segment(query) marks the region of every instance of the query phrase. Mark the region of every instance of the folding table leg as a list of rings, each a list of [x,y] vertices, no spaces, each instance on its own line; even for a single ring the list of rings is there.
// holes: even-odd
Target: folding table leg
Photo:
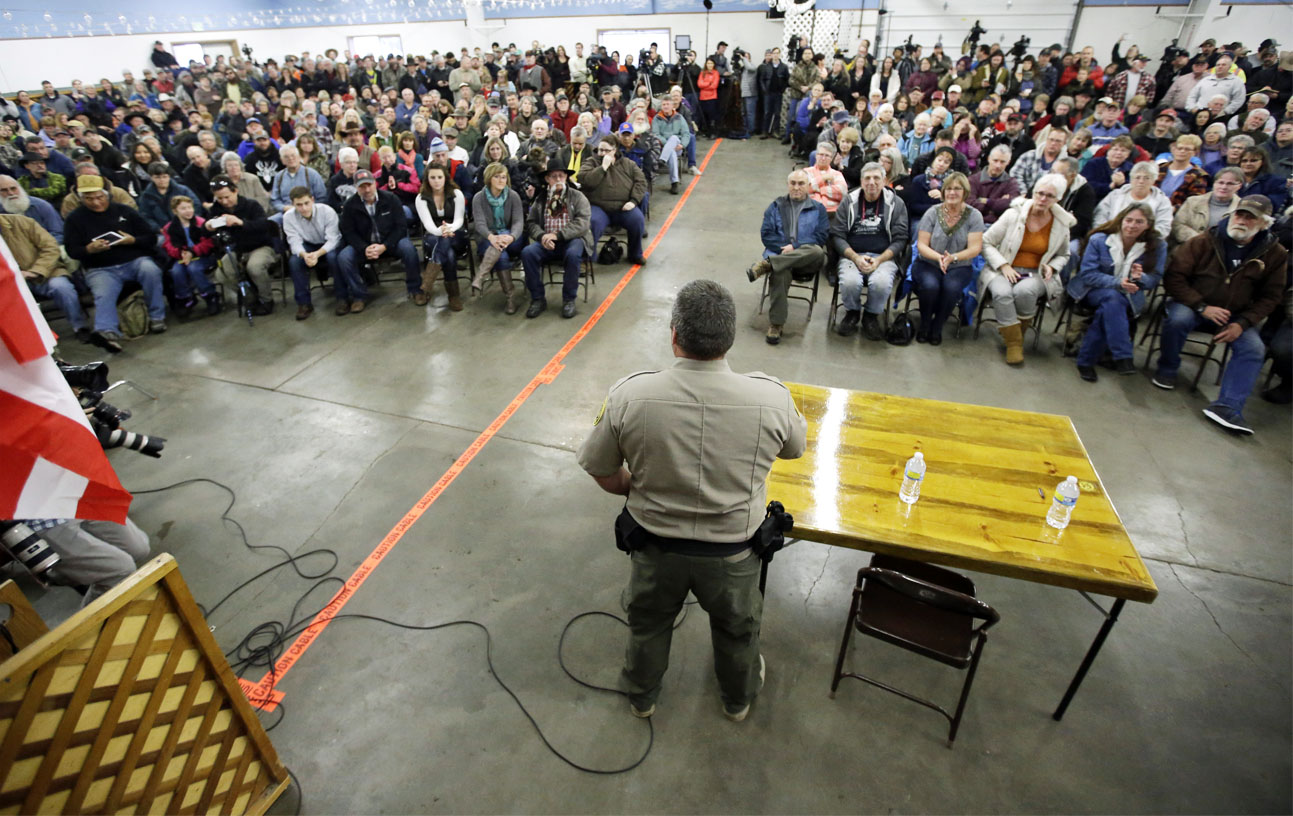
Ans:
[[[1102,646],[1117,620],[1120,613],[1125,603],[1125,599],[1117,599],[1109,612],[1105,613],[1105,620],[1085,656],[1053,716],[1054,721],[1060,721]]]

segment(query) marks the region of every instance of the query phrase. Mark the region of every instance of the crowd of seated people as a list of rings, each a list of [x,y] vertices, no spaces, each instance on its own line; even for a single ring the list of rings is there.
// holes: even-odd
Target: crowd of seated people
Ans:
[[[60,246],[58,261],[25,271],[37,296],[56,301],[81,339],[116,353],[123,348],[115,298],[137,283],[145,292],[151,333],[165,332],[168,313],[187,320],[200,302],[211,317],[225,309],[229,290],[242,282],[249,314],[272,314],[271,276],[276,269],[292,281],[298,321],[314,313],[312,287],[327,281],[338,316],[362,313],[383,262],[399,264],[409,301],[425,307],[442,281],[449,311],[464,309],[457,266],[474,252],[479,260],[471,295],[479,298],[492,275],[498,277],[508,315],[518,310],[510,269],[524,268],[532,318],[547,308],[541,271],[546,263],[563,263],[562,314],[571,318],[582,267],[610,226],[625,232],[628,263],[644,263],[642,244],[655,176],[668,172],[670,193],[678,195],[683,172],[697,174],[695,134],[718,120],[712,106],[707,120],[679,84],[655,83],[653,95],[636,82],[637,68],[602,49],[528,48],[498,47],[404,59],[300,54],[260,64],[234,57],[180,65],[160,46],[140,79],[127,70],[121,83],[72,81],[68,92],[51,83],[0,101],[0,204],[6,214],[31,219]],[[94,296],[93,326],[80,302],[80,293]],[[732,75],[721,54],[715,65]],[[653,48],[650,69],[661,64]]]
[[[683,173],[695,173],[698,134],[778,137],[807,162],[763,215],[761,259],[748,274],[768,277],[772,304],[768,343],[781,342],[790,283],[823,270],[840,292],[839,335],[882,340],[891,301],[912,292],[923,317],[914,339],[938,346],[947,320],[972,321],[975,301],[998,326],[1008,364],[1023,364],[1025,332],[1039,328],[1042,310],[1070,304],[1087,336],[1073,339],[1082,378],[1090,381],[1098,364],[1127,371],[1127,337],[1151,305],[1161,317],[1163,351],[1153,383],[1172,388],[1186,335],[1205,328],[1232,350],[1214,420],[1243,431],[1242,403],[1269,347],[1282,379],[1266,396],[1289,400],[1286,223],[1293,155],[1293,55],[1267,40],[1252,57],[1238,44],[1169,50],[1161,65],[1120,40],[1103,66],[1089,47],[1068,54],[1058,45],[1016,59],[985,43],[956,59],[936,47],[902,46],[876,59],[865,40],[852,55],[769,49],[760,60],[721,44],[712,56],[665,65],[653,47],[642,66],[600,49],[497,46],[418,56],[287,55],[281,62],[215,58],[181,67],[159,44],[143,77],[25,91],[0,102],[0,209],[30,220],[60,248],[52,263],[29,227],[9,230],[40,267],[22,270],[36,293],[60,306],[80,338],[115,352],[123,348],[115,303],[125,287],[142,288],[151,333],[165,332],[169,315],[219,314],[233,286],[250,314],[272,313],[271,275],[292,280],[298,321],[313,316],[312,287],[328,282],[338,316],[363,313],[379,269],[398,268],[410,302],[426,307],[441,283],[450,312],[464,309],[458,266],[473,255],[472,299],[496,276],[508,315],[520,310],[512,269],[523,274],[531,318],[547,310],[544,267],[561,267],[561,315],[572,318],[582,271],[611,227],[625,231],[628,263],[640,263],[653,192],[679,193]],[[94,297],[93,321],[77,295]]]
[[[983,319],[996,322],[1007,364],[1023,365],[1026,332],[1039,329],[1044,308],[1073,311],[1068,340],[1082,381],[1096,382],[1098,366],[1132,374],[1133,334],[1152,317],[1162,334],[1152,384],[1174,389],[1183,347],[1192,331],[1228,350],[1219,396],[1204,414],[1233,433],[1252,433],[1241,413],[1269,350],[1279,382],[1262,395],[1273,403],[1293,400],[1290,380],[1289,213],[1293,150],[1293,54],[1267,39],[1252,58],[1242,45],[1205,40],[1194,54],[1170,47],[1160,65],[1133,45],[1122,54],[1123,37],[1102,67],[1090,47],[1071,54],[1056,45],[1012,61],[995,45],[982,45],[955,62],[939,48],[897,46],[891,55],[872,56],[865,40],[854,54],[823,55],[806,48],[783,64],[780,49],[771,49],[753,70],[758,97],[746,124],[765,138],[779,137],[809,166],[790,175],[789,193],[767,206],[762,223],[763,257],[747,270],[753,282],[766,276],[771,307],[767,343],[782,342],[789,287],[811,267],[835,285],[842,315],[833,325],[839,335],[885,340],[884,315],[909,291],[918,302],[915,341],[938,346],[949,318],[972,322],[977,302]],[[818,236],[815,201],[830,221],[827,239]]]

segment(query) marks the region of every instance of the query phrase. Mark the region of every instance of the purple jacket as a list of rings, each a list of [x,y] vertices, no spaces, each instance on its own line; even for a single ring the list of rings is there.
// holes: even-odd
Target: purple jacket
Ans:
[[[986,169],[970,175],[971,194],[970,202],[982,215],[985,225],[991,225],[1008,209],[1012,200],[1021,194],[1018,183],[1009,173],[1004,173],[996,179],[989,179]],[[986,203],[979,199],[987,199]]]

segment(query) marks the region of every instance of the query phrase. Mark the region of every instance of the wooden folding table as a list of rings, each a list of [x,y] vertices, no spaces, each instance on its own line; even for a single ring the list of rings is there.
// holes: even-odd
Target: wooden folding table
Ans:
[[[1068,417],[889,395],[787,383],[808,424],[808,448],[802,459],[777,461],[768,480],[768,499],[781,501],[795,519],[792,537],[1078,590],[1104,615],[1104,622],[1052,717],[1060,720],[1127,601],[1153,602],[1158,591],[1129,537]],[[1055,486],[1067,475],[1076,475],[1082,492],[1068,527],[1061,532],[1045,524]],[[928,468],[918,503],[909,506],[898,499],[904,464],[916,449],[922,451]],[[1108,611],[1090,598],[1091,593],[1115,599]]]

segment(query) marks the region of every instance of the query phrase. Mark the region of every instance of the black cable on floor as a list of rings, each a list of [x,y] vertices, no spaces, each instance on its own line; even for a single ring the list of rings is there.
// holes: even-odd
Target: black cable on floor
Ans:
[[[229,515],[237,500],[236,491],[213,479],[199,477],[152,489],[131,491],[135,495],[153,494],[197,483],[213,484],[229,494],[229,503],[221,513],[221,520],[233,524],[246,547],[252,550],[271,549],[282,553],[284,560],[263,570],[235,587],[208,610],[202,609],[204,617],[212,613],[237,593],[259,579],[284,566],[290,566],[302,578],[315,581],[296,601],[286,622],[275,620],[267,621],[256,626],[225,654],[233,657],[231,667],[240,678],[246,670],[262,667],[270,677],[272,686],[276,680],[275,664],[291,640],[311,628],[340,620],[368,620],[407,630],[428,632],[458,626],[470,626],[480,629],[485,635],[487,668],[494,680],[511,697],[549,751],[568,765],[580,771],[602,775],[615,775],[633,770],[644,762],[652,749],[654,741],[654,727],[650,719],[646,720],[649,733],[648,743],[642,754],[630,765],[613,769],[600,769],[584,766],[566,756],[554,746],[517,695],[498,675],[492,658],[492,634],[485,624],[467,619],[424,625],[404,623],[364,613],[342,613],[323,621],[312,622],[332,598],[331,593],[321,608],[307,615],[300,614],[300,606],[320,587],[335,583],[344,587],[344,579],[330,574],[340,562],[336,551],[323,547],[294,556],[280,545],[251,545],[243,526]],[[582,618],[594,616],[608,617],[627,626],[626,620],[608,612],[592,611],[575,615],[562,629],[557,648],[557,659],[562,670],[570,679],[587,688],[628,697],[627,692],[586,682],[573,674],[565,664],[563,650],[566,637],[572,625]],[[327,570],[314,574],[304,572],[297,562],[318,554],[332,555],[333,563]],[[278,726],[286,716],[285,706],[280,701],[276,707],[279,717],[265,727],[267,732]],[[675,630],[686,620],[689,601],[674,625]]]

